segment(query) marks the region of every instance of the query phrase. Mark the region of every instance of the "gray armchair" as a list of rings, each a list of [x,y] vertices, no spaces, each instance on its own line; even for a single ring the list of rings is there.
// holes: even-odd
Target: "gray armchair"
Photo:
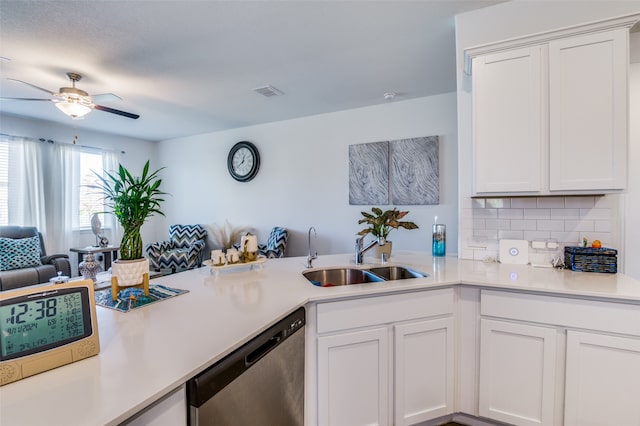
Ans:
[[[71,276],[71,268],[69,257],[64,254],[56,254],[47,256],[42,235],[35,227],[5,226],[0,226],[0,238],[4,238],[18,240],[37,236],[39,240],[40,256],[41,265],[31,266],[25,268],[5,270],[0,271],[0,291],[4,291],[35,284],[43,283],[47,283],[49,279],[56,276],[58,271],[62,271],[62,275]]]

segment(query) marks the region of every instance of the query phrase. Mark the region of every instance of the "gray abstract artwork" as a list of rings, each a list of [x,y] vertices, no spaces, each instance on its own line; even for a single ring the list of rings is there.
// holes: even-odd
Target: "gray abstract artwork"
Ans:
[[[439,161],[438,136],[391,141],[390,146],[390,169],[389,173],[391,204],[410,205],[428,205],[439,204]]]
[[[349,205],[389,204],[389,142],[376,142],[349,146]]]

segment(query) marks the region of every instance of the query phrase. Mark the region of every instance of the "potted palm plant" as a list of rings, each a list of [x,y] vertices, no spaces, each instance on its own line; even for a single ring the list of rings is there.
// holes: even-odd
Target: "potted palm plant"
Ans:
[[[387,238],[391,230],[400,228],[409,229],[419,229],[415,223],[408,221],[401,221],[410,211],[400,211],[396,208],[384,211],[377,207],[372,207],[371,213],[365,212],[361,212],[363,218],[358,221],[358,224],[365,224],[370,225],[357,233],[357,235],[364,236],[370,233],[378,239],[382,239],[386,242],[383,246],[375,248],[380,252],[386,253],[389,258],[391,254],[392,244]]]
[[[99,181],[94,187],[101,190],[104,196],[105,204],[116,217],[123,229],[123,235],[120,246],[120,258],[112,264],[112,276],[117,277],[119,286],[130,286],[140,284],[144,273],[149,273],[149,262],[143,255],[143,243],[140,233],[140,229],[147,219],[155,214],[164,215],[160,208],[160,204],[165,200],[161,197],[166,194],[159,189],[162,181],[159,177],[159,173],[163,168],[149,173],[149,160],[144,166],[140,177],[135,177],[124,167],[120,163],[117,175],[105,171],[106,177],[96,173]]]

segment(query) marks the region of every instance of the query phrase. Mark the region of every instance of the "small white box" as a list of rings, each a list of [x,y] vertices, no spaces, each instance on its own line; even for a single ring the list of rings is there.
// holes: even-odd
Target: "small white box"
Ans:
[[[532,241],[532,248],[539,249],[544,249],[546,248],[546,244],[545,241]]]
[[[500,240],[500,248],[499,252],[500,258],[500,262],[504,264],[529,264],[529,254],[528,252],[529,244],[527,240]]]

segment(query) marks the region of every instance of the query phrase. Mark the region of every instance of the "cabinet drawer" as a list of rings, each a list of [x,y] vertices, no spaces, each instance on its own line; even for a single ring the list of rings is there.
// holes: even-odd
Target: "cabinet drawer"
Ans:
[[[517,293],[504,291],[481,290],[481,315],[524,321],[548,324],[564,327],[579,328],[640,336],[640,305],[636,304],[599,301]]]
[[[387,296],[373,297],[317,304],[317,333],[323,333],[414,319],[453,314],[454,293],[452,288],[428,291],[405,293]]]

